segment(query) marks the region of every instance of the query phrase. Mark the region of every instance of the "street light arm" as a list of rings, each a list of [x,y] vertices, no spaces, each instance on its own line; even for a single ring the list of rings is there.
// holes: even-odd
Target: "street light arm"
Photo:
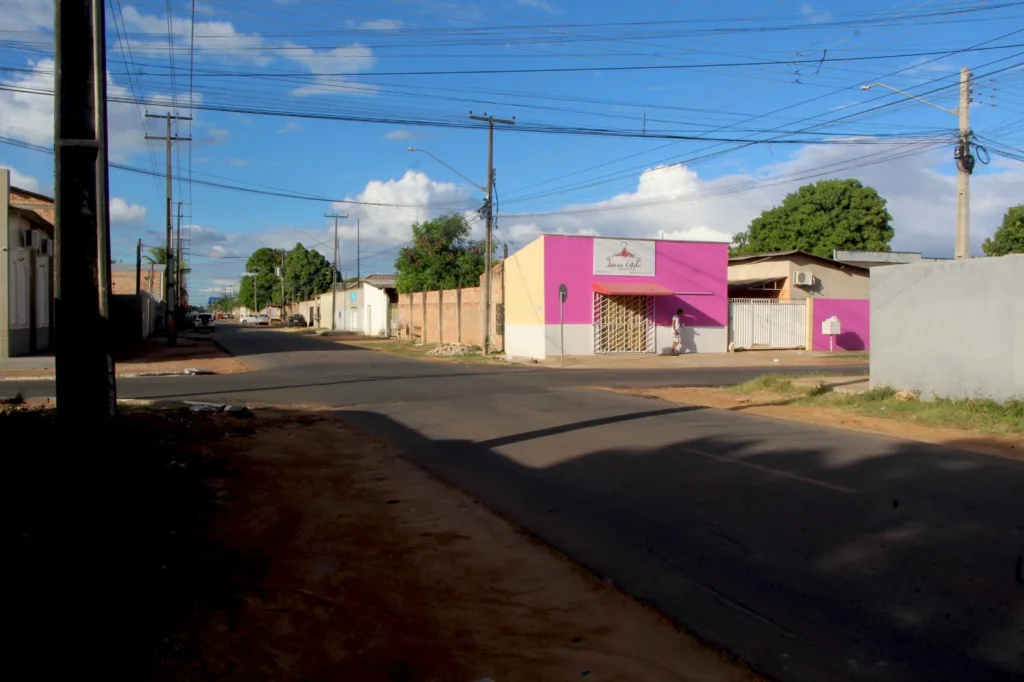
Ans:
[[[439,163],[447,168],[486,194],[488,190],[487,188],[477,184],[472,180],[427,150],[417,148],[409,147],[407,151],[423,153],[429,156]]]
[[[937,109],[955,116],[959,116],[959,111],[956,109],[949,109],[942,107],[922,98],[898,89],[883,83],[872,84],[861,86],[861,90],[869,90],[875,87],[882,87],[911,99],[915,100]]]

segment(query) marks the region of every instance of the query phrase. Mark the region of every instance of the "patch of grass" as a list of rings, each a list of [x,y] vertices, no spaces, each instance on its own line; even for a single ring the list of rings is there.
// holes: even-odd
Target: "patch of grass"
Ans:
[[[877,388],[862,394],[843,395],[833,393],[810,399],[809,403],[846,409],[863,415],[903,420],[930,426],[962,429],[1009,435],[1024,435],[1024,400],[1013,400],[1001,403],[990,399],[955,399],[939,398],[931,400],[901,400],[896,397],[897,391],[890,388]]]
[[[788,397],[813,395],[819,393],[823,390],[813,382],[805,383],[796,383],[802,379],[811,379],[817,376],[827,376],[823,374],[797,374],[778,373],[776,374],[766,374],[732,387],[733,390],[743,393],[776,393]]]
[[[840,353],[833,353],[822,355],[820,359],[829,360],[861,360],[866,361],[870,359],[870,353],[842,352]]]

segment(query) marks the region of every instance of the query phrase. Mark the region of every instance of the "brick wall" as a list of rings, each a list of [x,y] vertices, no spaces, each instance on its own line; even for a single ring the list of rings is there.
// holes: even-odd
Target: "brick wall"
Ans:
[[[157,300],[163,300],[163,265],[155,265],[151,271],[150,266],[144,263],[141,274],[141,291],[149,293]],[[129,294],[135,294],[136,278],[135,269],[129,270],[115,270],[111,271],[112,294],[116,295]],[[152,276],[152,288],[150,288],[151,280]]]
[[[482,287],[399,294],[396,314],[399,320],[398,335],[400,340],[416,343],[459,343],[478,346],[482,345],[481,321]],[[492,349],[504,349],[504,336],[497,332],[497,309],[504,301],[501,263],[492,267],[490,325]]]

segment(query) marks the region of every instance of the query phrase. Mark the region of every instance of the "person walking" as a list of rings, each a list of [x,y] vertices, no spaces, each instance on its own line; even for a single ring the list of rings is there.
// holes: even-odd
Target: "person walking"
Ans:
[[[681,332],[684,325],[683,324],[682,319],[684,314],[682,308],[678,308],[674,316],[672,318],[672,324],[673,340],[671,353],[673,356],[678,355],[678,350],[682,348]]]

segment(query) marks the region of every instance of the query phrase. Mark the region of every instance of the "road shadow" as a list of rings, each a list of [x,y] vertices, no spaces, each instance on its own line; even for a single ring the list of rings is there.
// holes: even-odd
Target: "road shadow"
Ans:
[[[895,441],[884,455],[845,456],[812,448],[773,447],[771,443],[726,437],[694,437],[656,448],[610,448],[562,457],[557,440],[545,443],[541,439],[610,423],[600,418],[478,442],[458,439],[433,440],[377,412],[347,410],[340,413],[360,427],[389,441],[407,460],[471,495],[533,536],[665,614],[699,638],[743,660],[772,679],[802,682],[841,681],[1020,680],[1024,670],[1024,587],[1020,564],[1024,548],[1024,464],[923,444]],[[642,409],[617,420],[644,419],[672,412]],[[547,461],[545,466],[529,466],[523,461]]]

